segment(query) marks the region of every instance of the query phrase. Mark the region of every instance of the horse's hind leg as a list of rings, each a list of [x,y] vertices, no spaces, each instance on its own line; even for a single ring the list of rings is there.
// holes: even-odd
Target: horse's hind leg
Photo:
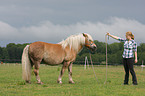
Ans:
[[[39,74],[40,62],[36,61],[34,64],[34,71],[37,81],[38,84],[43,84],[40,79]]]

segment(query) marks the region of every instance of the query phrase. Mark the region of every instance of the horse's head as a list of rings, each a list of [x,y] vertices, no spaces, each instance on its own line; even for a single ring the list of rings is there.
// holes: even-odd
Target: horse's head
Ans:
[[[85,38],[85,47],[90,48],[88,49],[92,52],[90,53],[94,53],[96,51],[97,47],[94,42],[93,43],[92,37],[88,36],[87,34],[83,33],[83,35]]]

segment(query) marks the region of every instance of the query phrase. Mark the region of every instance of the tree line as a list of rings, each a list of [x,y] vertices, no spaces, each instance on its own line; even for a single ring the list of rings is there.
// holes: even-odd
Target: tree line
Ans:
[[[20,44],[10,43],[5,47],[0,47],[0,61],[6,63],[19,63],[21,62],[21,58],[24,47],[30,43]],[[111,64],[122,64],[122,59],[123,47],[123,43],[118,43],[114,42],[116,43],[108,44],[108,63]],[[106,58],[106,44],[104,42],[100,42],[97,40],[96,40],[93,42],[97,45],[97,49],[95,53],[91,55],[92,57],[93,62],[96,64],[105,64]],[[141,64],[143,59],[144,63],[145,61],[145,43],[141,43],[138,47],[138,64]],[[84,63],[83,61],[85,61],[85,57],[87,56],[89,61],[90,57],[89,59],[89,53],[88,49],[84,47],[82,51],[77,55],[76,61],[75,63],[78,64],[76,63],[80,64],[81,62],[82,61]],[[76,62],[78,61],[80,61],[80,62]]]

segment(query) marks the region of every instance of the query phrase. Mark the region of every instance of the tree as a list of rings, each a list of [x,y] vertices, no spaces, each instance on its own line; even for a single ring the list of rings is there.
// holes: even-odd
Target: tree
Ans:
[[[143,59],[144,63],[145,61],[145,43],[141,43],[139,47],[138,45],[138,63],[141,64]]]
[[[2,48],[0,46],[0,58],[2,58]]]
[[[8,62],[9,56],[8,52],[6,48],[2,48],[2,58],[0,59],[3,59],[3,62]]]
[[[100,42],[96,40],[93,42],[96,44],[97,48],[96,52],[98,53],[105,54],[106,50],[106,44],[104,42]]]

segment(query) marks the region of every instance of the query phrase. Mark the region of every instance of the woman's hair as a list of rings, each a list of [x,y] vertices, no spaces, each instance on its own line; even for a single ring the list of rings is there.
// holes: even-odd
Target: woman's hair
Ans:
[[[133,36],[132,32],[128,31],[127,33],[126,31],[126,35],[131,36],[131,37],[134,41],[134,34]]]

